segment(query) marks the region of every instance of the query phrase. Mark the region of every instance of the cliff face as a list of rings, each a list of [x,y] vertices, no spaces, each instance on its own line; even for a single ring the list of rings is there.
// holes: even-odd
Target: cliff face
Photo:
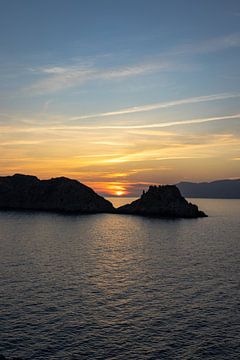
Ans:
[[[187,202],[181,195],[180,191],[176,186],[172,185],[167,185],[165,186],[150,186],[148,191],[145,193],[138,199],[129,204],[119,207],[117,210],[118,213],[127,214],[145,215],[149,215],[161,217],[182,218],[192,218],[203,217],[208,216],[203,212],[198,210],[197,206]]]
[[[90,188],[77,181],[62,177],[48,180],[40,180],[34,176],[16,174],[12,176],[0,177],[0,209],[7,209],[39,210],[52,211],[74,212],[85,213],[114,212],[114,209],[111,203],[97,194]]]

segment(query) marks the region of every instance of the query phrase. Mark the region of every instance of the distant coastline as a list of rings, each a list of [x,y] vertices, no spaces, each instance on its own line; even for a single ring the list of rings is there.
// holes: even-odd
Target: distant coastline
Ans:
[[[240,179],[226,179],[224,180],[218,180],[210,182],[202,182],[198,183],[190,182],[180,182],[176,184],[179,189],[184,197],[191,198],[204,198],[235,199],[240,199]]]
[[[195,182],[185,181],[179,182],[175,184],[179,189],[184,197],[188,198],[192,198],[227,199],[240,199],[240,179],[225,179],[221,180],[215,180],[211,182]],[[140,193],[135,192],[124,196],[124,198],[137,198]],[[104,195],[108,198],[120,198],[114,194],[110,196],[108,195]],[[144,188],[142,185],[141,188]],[[145,188],[147,188],[146,184]]]

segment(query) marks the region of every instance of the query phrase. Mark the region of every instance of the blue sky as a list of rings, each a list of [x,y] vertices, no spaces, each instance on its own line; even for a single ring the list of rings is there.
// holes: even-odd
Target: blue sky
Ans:
[[[215,178],[239,177],[239,124],[240,72],[239,68],[240,52],[240,1],[211,1],[111,0],[48,0],[34,1],[0,0],[0,46],[1,50],[0,67],[0,128],[0,145],[2,153],[1,167],[3,175],[18,172],[31,172],[43,177],[63,175],[72,176],[88,183],[122,187],[126,190],[144,183],[173,182],[180,180],[210,180]],[[212,138],[206,143],[207,136]]]

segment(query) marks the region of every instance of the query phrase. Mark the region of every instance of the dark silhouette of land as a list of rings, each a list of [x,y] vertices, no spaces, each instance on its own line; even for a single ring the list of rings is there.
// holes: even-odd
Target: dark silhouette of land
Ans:
[[[150,186],[147,192],[143,192],[142,196],[138,199],[129,204],[122,206],[117,209],[118,212],[124,214],[130,214],[165,217],[178,218],[189,218],[206,217],[207,215],[203,212],[198,210],[198,207],[186,201],[181,195],[180,191],[176,186],[172,185],[166,185],[164,186]]]
[[[187,202],[182,196],[177,187],[173,185],[161,186],[150,186],[148,191],[141,196],[141,198],[128,205],[125,205],[117,209],[107,200],[95,193],[92,189],[77,181],[63,177],[46,180],[40,180],[34,176],[16,174],[12,176],[0,177],[0,209],[5,210],[29,210],[52,211],[71,213],[89,214],[94,213],[110,213],[129,214],[144,215],[164,217],[175,217],[193,218],[207,216],[201,211],[199,211],[197,206]]]
[[[203,182],[199,183],[187,182],[181,182],[176,185],[181,192],[183,196],[193,198],[216,198],[235,199],[233,198],[240,199],[240,179],[235,180],[219,180],[211,182]]]
[[[114,212],[113,204],[97,194],[90,188],[84,185],[76,180],[72,180],[64,177],[55,178],[48,180],[40,180],[34,176],[16,174],[12,176],[0,177],[0,209],[6,209],[29,210],[60,211],[65,212],[92,213]]]

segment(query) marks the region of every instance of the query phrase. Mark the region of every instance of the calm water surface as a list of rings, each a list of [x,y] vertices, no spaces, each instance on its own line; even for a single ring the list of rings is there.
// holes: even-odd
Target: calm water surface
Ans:
[[[208,218],[188,220],[165,220],[108,214],[84,216],[67,216],[55,214],[36,213],[0,212],[0,289],[1,293],[0,312],[0,352],[6,356],[20,356],[26,359],[120,359],[218,359],[240,359],[239,281],[240,277],[240,228],[239,224],[240,200],[210,200],[196,199],[194,202],[210,215]]]

